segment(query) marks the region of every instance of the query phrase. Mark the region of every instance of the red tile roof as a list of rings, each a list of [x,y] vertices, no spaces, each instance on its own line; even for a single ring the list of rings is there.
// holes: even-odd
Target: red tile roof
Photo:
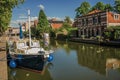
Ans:
[[[119,15],[119,19],[118,20],[114,19],[114,16],[115,14],[111,12],[107,12],[108,16],[108,23],[120,23],[120,14],[117,15]]]
[[[57,29],[61,27],[62,27],[62,23],[51,23],[51,25],[53,29]]]
[[[90,12],[87,14],[92,14],[97,13],[102,11],[100,10],[94,10]]]

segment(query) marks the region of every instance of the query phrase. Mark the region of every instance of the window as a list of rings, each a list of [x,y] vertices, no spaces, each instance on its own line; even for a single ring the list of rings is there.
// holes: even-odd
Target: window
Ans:
[[[82,20],[82,24],[84,27],[85,23],[84,19],[82,19]]]
[[[86,19],[86,25],[88,25],[88,19]]]
[[[100,25],[101,21],[101,16],[99,14],[98,18],[98,22]]]
[[[97,20],[94,16],[93,19],[93,24],[97,23]]]
[[[119,20],[119,14],[114,14],[114,18],[115,20]]]

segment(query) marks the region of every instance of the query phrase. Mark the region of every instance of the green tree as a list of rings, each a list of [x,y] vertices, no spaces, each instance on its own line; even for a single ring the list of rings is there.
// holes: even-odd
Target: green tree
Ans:
[[[76,9],[75,8],[76,14],[76,18],[78,16],[87,14],[89,12],[91,5],[90,6],[89,2],[85,2],[87,1],[83,2],[82,2],[80,6]]]
[[[105,4],[105,6],[104,10],[113,11],[113,7],[109,4]]]
[[[69,23],[67,24],[72,24],[72,22],[69,16],[66,16],[64,20],[64,22]]]
[[[72,22],[69,16],[66,16],[64,20],[64,22],[62,26],[62,32],[65,33],[63,34],[67,36],[67,38],[71,37],[69,36],[72,35],[72,32],[77,29],[72,27]]]
[[[16,5],[17,7],[19,3],[20,4],[24,2],[24,0],[1,0],[0,3],[0,34],[3,34],[8,27],[8,26],[10,23],[10,22],[12,15],[12,9],[16,7]]]
[[[105,8],[105,4],[102,2],[97,2],[95,6],[92,7],[92,10],[98,9],[96,10],[102,10],[102,12]]]
[[[38,21],[39,19],[38,23],[37,30],[39,32],[39,36],[41,33],[43,36],[43,33],[49,33],[51,28],[50,27],[49,23],[45,14],[43,10],[41,9],[39,13],[39,17]]]
[[[31,29],[31,36],[36,37],[36,27],[32,26]]]
[[[71,26],[72,22],[69,16],[66,16],[63,23],[62,28],[69,29],[67,28],[73,27]]]
[[[114,9],[115,7],[115,12],[120,13],[120,0],[115,0],[115,4]]]

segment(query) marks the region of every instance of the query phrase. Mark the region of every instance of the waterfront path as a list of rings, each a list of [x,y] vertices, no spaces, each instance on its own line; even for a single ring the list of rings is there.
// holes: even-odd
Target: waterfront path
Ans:
[[[116,47],[120,48],[120,41],[100,41],[92,39],[85,39],[77,38],[74,38],[70,39],[70,41],[82,43],[94,44],[103,46],[107,46]]]
[[[7,63],[6,50],[6,38],[7,37],[3,36],[1,37],[0,38],[0,80],[8,80],[8,76]]]

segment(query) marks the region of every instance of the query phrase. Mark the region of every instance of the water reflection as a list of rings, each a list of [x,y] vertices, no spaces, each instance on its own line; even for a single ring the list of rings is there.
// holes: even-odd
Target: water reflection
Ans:
[[[31,72],[27,70],[28,71],[21,69],[16,69],[15,68],[16,72],[12,72],[10,75],[10,78],[13,73],[12,77],[15,77],[16,79],[17,80],[120,80],[120,49],[118,48],[103,47],[96,45],[86,44],[69,42],[57,41],[52,40],[51,42],[51,46],[54,50],[55,48],[55,53],[53,54],[54,58],[55,59],[51,62],[53,63],[45,63],[42,73],[37,73]],[[13,80],[15,79],[11,79],[9,80]],[[11,72],[11,68],[10,71]]]
[[[13,69],[8,68],[9,70],[9,77],[8,75],[9,79],[10,80],[53,80],[48,70],[50,69],[46,69],[49,68],[51,69],[51,65],[52,66],[54,65],[51,63],[46,63],[44,66],[43,70],[40,72],[35,72],[27,69],[23,69],[19,68]]]
[[[80,66],[81,67],[88,68],[90,70],[95,72],[97,76],[98,73],[101,75],[97,77],[101,78],[99,79],[105,80],[104,79],[106,80],[106,79],[115,80],[115,76],[117,77],[116,79],[120,79],[120,66],[119,67],[120,63],[119,65],[120,61],[119,63],[120,57],[120,52],[119,48],[102,47],[100,46],[88,44],[77,43],[69,42],[68,43],[60,41],[57,41],[57,46],[60,48],[64,48],[65,52],[65,53],[71,55],[69,54],[73,51],[76,51],[77,61]],[[109,58],[113,58],[116,59],[114,63],[115,64],[112,64],[112,68],[116,69],[114,68],[117,67],[117,73],[115,73],[111,76],[110,74],[109,78],[107,74],[108,72],[108,64],[110,64],[112,63],[107,63],[111,61],[107,59]],[[87,69],[85,71],[81,70],[82,74],[83,72],[84,74]],[[68,65],[74,67],[76,66],[74,65]],[[76,73],[78,71],[72,71]],[[93,80],[95,77],[96,76],[93,76]],[[78,78],[81,76],[77,76]],[[104,76],[104,78],[102,77],[101,76]],[[93,74],[95,73],[90,73]],[[92,79],[87,79],[90,80]],[[118,74],[119,76],[117,76]]]

